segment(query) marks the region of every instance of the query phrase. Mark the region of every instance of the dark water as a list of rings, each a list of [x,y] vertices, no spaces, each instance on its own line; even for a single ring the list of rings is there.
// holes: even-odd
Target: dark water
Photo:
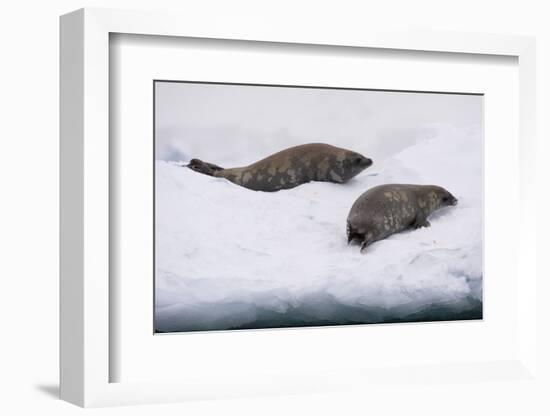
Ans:
[[[352,306],[339,304],[326,299],[320,303],[306,303],[296,307],[292,307],[281,313],[259,307],[247,312],[253,314],[253,319],[249,319],[246,323],[232,323],[230,315],[226,321],[218,322],[195,322],[190,315],[188,321],[179,317],[172,322],[168,321],[158,322],[156,333],[227,330],[262,329],[272,328],[309,327],[346,325],[393,323],[424,322],[470,320],[479,320],[483,318],[482,302],[473,298],[468,298],[457,304],[446,304],[428,305],[411,313],[406,313],[400,308],[385,309],[361,306]]]

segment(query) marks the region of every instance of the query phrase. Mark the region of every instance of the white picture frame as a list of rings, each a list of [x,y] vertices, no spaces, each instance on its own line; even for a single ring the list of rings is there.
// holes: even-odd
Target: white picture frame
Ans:
[[[340,379],[345,378],[360,388],[385,379],[385,384],[404,375],[394,369],[384,368],[369,371],[331,370],[334,377],[321,382],[312,374],[300,376],[288,372],[260,380],[235,380],[235,374],[221,374],[215,382],[205,377],[179,381],[135,382],[110,382],[110,363],[117,359],[110,349],[110,275],[109,243],[110,237],[110,183],[109,130],[109,34],[113,33],[326,45],[340,47],[375,48],[454,53],[500,55],[517,57],[519,64],[519,159],[520,213],[535,212],[535,42],[533,38],[503,35],[444,33],[381,32],[365,30],[337,33],[295,30],[244,18],[239,22],[219,21],[207,27],[188,15],[96,9],[82,9],[61,17],[61,308],[60,318],[61,398],[82,407],[178,401],[198,398],[241,397],[272,394],[331,391],[343,388]],[[523,276],[517,295],[519,328],[517,356],[495,362],[470,363],[459,366],[449,363],[419,369],[416,377],[423,379],[433,377],[434,372],[446,374],[449,378],[477,382],[475,371],[519,381],[536,377],[536,313],[535,292],[537,275],[535,252],[536,216],[521,214],[517,265]]]

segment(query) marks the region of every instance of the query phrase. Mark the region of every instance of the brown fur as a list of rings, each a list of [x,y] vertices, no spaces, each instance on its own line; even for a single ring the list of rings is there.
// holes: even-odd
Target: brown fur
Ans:
[[[234,183],[252,190],[271,192],[283,189],[289,189],[311,181],[322,181],[340,183],[344,183],[371,165],[372,161],[356,152],[321,143],[314,143],[296,146],[283,150],[245,167],[241,167],[224,169],[218,166],[195,159],[190,162],[189,167],[199,172],[226,179]]]
[[[365,192],[356,200],[351,209],[347,221],[347,229],[348,243],[355,241],[361,242],[361,252],[370,244],[386,238],[393,234],[406,230],[430,226],[428,219],[429,215],[440,208],[456,204],[457,200],[454,196],[442,187],[431,185],[387,184],[374,187]]]

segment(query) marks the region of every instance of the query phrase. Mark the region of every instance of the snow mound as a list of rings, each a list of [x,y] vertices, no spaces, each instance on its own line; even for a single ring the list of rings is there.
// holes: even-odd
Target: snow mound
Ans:
[[[206,176],[169,162],[156,161],[156,228],[155,325],[158,332],[324,325],[482,318],[482,142],[478,132],[456,129],[446,126],[432,126],[438,133],[416,143],[381,163],[373,166],[346,184],[310,183],[288,190],[273,193],[255,192],[235,185],[223,179]],[[367,189],[383,183],[437,184],[448,189],[460,200],[457,206],[443,209],[430,217],[431,227],[398,234],[369,246],[367,254],[360,254],[358,246],[347,245],[345,228],[347,215],[352,204]]]

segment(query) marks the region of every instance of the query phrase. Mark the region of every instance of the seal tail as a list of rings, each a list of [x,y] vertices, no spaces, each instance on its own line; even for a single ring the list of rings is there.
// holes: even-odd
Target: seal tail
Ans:
[[[205,162],[199,159],[192,159],[187,166],[189,168],[197,172],[211,176],[215,176],[216,172],[224,170],[224,168],[211,163]]]

